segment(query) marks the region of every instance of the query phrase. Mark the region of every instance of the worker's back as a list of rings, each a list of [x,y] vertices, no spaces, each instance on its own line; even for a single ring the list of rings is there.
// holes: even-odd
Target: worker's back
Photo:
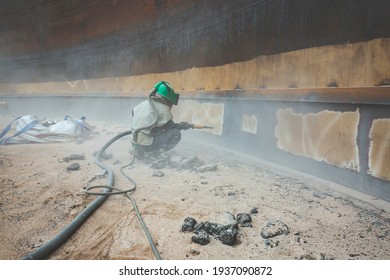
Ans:
[[[132,131],[147,126],[152,123],[155,119],[155,113],[148,100],[146,100],[137,105],[133,110],[133,118],[131,123],[131,127]],[[170,107],[162,103],[152,99],[152,101],[156,108],[158,112],[158,118],[157,122],[155,126],[160,127],[165,125],[169,121],[173,119],[173,116],[170,110]],[[140,130],[137,136],[137,141],[134,140],[134,133],[133,135],[132,142],[136,144],[148,146],[153,143],[153,138],[151,135],[151,130],[152,128]]]

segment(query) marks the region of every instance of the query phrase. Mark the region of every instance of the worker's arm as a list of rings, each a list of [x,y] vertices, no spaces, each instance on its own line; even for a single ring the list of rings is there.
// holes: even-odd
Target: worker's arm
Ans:
[[[172,129],[185,130],[192,128],[193,128],[193,125],[186,122],[175,123],[171,120],[163,126],[161,127],[154,127],[151,132],[153,136],[154,135],[159,134],[163,132],[164,131]]]
[[[186,122],[174,123],[171,119],[168,123],[161,127],[154,127],[152,130],[152,135],[155,135],[167,130],[172,129],[184,130],[193,129],[213,129],[213,127],[209,126],[199,125],[195,124],[191,124]]]
[[[187,130],[195,127],[193,125],[186,122],[181,122],[177,124],[176,124],[178,129],[181,130]]]

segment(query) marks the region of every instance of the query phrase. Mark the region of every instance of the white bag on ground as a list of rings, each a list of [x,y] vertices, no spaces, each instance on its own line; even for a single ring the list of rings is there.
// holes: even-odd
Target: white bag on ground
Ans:
[[[90,133],[91,128],[89,124],[85,122],[85,117],[74,119],[68,116],[66,116],[64,120],[53,124],[47,125],[43,125],[44,122],[42,122],[34,115],[29,115],[19,118],[16,127],[17,132],[19,132],[27,127],[30,123],[36,122],[36,124],[19,135],[18,136],[22,141],[27,142],[37,142],[41,143],[52,142],[66,142],[71,141],[88,136]]]

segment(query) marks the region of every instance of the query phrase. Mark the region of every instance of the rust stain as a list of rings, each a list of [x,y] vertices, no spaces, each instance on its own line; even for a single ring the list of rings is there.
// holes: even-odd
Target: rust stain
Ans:
[[[350,112],[322,111],[318,113],[299,114],[290,109],[278,109],[276,115],[278,123],[275,129],[275,135],[278,140],[278,148],[293,154],[304,156],[338,166],[348,168],[357,171],[360,169],[357,141],[357,132],[360,114],[358,110],[354,112]]]
[[[370,136],[369,157],[369,168],[368,173],[375,177],[385,180],[390,181],[390,119],[377,119],[373,121],[370,131],[369,138]]]

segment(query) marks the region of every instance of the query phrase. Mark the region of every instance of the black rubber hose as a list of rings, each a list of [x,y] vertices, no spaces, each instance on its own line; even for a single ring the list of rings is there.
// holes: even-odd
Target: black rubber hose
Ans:
[[[31,253],[22,258],[24,260],[40,260],[45,259],[48,257],[67,241],[76,230],[93,214],[96,209],[97,209],[104,203],[108,196],[103,195],[98,197],[92,202],[80,213],[76,217],[71,223],[62,230],[59,234],[49,241],[45,243],[42,247]],[[106,170],[108,174],[108,186],[114,186],[114,178],[113,173],[111,169],[100,162],[101,157],[105,150],[113,143],[120,138],[132,133],[132,131],[126,131],[114,137],[102,147],[98,153],[95,158],[95,163],[100,167]],[[107,193],[111,192],[111,188],[105,188],[103,193]]]

